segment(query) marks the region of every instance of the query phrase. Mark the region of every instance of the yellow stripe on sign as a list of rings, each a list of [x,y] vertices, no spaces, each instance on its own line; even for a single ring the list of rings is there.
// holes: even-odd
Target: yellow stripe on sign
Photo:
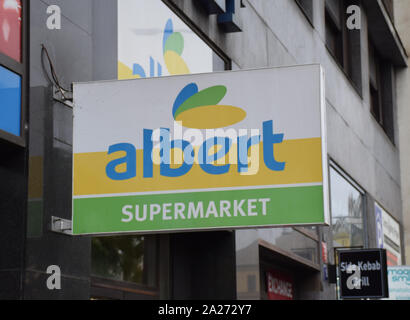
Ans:
[[[159,165],[154,165],[153,178],[143,178],[143,150],[137,150],[137,177],[127,180],[115,181],[108,178],[105,172],[106,165],[111,161],[123,157],[122,153],[108,155],[104,152],[74,154],[74,196],[107,194],[145,192],[174,190],[217,188],[249,186],[277,185],[307,183],[318,183],[322,181],[321,138],[310,138],[310,139],[288,140],[274,146],[275,160],[287,162],[284,171],[276,172],[270,170],[264,165],[262,143],[259,147],[259,168],[253,164],[249,171],[256,174],[241,175],[237,171],[237,164],[232,164],[228,173],[221,175],[213,175],[205,173],[198,164],[194,164],[190,171],[182,177],[172,178],[160,176],[159,171]]]

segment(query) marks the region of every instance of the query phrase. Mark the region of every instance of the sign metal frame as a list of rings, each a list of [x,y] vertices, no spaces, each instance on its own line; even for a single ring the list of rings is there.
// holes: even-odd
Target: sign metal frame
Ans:
[[[143,79],[108,81],[101,81],[86,83],[77,83],[73,84],[74,90],[74,114],[73,147],[76,142],[76,137],[75,133],[76,127],[76,110],[80,109],[84,109],[84,105],[79,105],[76,99],[76,90],[79,86],[86,85],[98,86],[99,83],[106,84],[111,82],[116,83],[135,81],[136,84],[142,81],[164,81],[184,77],[188,80],[192,81],[196,81],[202,77],[211,76],[217,78],[224,75],[230,74],[232,75],[240,73],[256,71],[263,72],[274,69],[295,68],[309,68],[316,67],[318,72],[319,83],[318,83],[320,116],[321,150],[321,166],[322,182],[321,180],[323,199],[323,220],[310,223],[293,223],[256,225],[236,226],[221,226],[186,228],[168,228],[164,229],[126,230],[110,232],[76,232],[76,224],[74,212],[74,181],[73,184],[73,213],[72,217],[73,227],[73,235],[80,235],[84,236],[91,235],[114,235],[139,234],[166,233],[200,231],[223,230],[282,227],[297,226],[326,225],[330,225],[328,173],[328,162],[326,132],[326,117],[325,88],[324,71],[321,66],[317,65],[308,65],[272,68],[267,68],[247,70],[229,71],[218,72],[193,75],[167,76],[154,79]],[[232,191],[243,188],[228,187],[220,191]],[[75,178],[73,164],[73,182]],[[179,193],[184,193],[183,190],[176,192]],[[217,186],[213,191],[218,191]],[[75,155],[73,151],[73,163]],[[188,189],[185,193],[191,193]],[[175,193],[171,191],[167,193]]]
[[[340,299],[379,299],[388,298],[389,294],[388,283],[388,276],[386,250],[384,249],[348,249],[344,250],[337,250],[338,256],[338,265],[337,263],[339,274],[339,278],[338,285],[340,292]],[[342,286],[342,276],[340,271],[340,267],[342,260],[341,256],[345,254],[360,254],[363,253],[379,253],[379,261],[381,266],[380,273],[380,283],[381,291],[379,295],[352,295],[344,294],[343,290],[344,286]]]

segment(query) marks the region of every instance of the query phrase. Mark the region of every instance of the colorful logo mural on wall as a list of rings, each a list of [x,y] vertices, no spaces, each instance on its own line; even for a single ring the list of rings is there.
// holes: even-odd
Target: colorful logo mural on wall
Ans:
[[[190,74],[188,66],[182,57],[184,46],[184,38],[180,32],[174,32],[173,27],[172,19],[168,19],[163,34],[163,58],[168,71],[170,75]],[[150,55],[149,60],[150,65],[148,73],[139,63],[134,63],[132,69],[119,61],[118,72],[119,79],[142,78],[158,76],[163,76],[162,72],[163,68],[161,63],[157,62],[155,71],[155,59]]]
[[[190,73],[189,69],[184,60],[182,56],[184,49],[184,38],[180,32],[174,32],[173,26],[172,19],[168,19],[164,30],[163,43],[163,52],[165,63],[169,72],[171,75],[188,74]]]
[[[118,79],[130,79],[152,77],[167,75],[177,75],[212,71],[212,60],[213,52],[187,25],[159,0],[146,1],[138,0],[120,0],[118,4]]]

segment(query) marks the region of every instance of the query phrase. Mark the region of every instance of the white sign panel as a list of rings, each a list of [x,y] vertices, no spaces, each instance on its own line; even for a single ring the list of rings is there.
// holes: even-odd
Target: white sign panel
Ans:
[[[328,223],[327,158],[325,137],[323,71],[319,65],[303,66],[154,78],[74,84],[73,191],[73,234],[116,233],[120,232],[137,233],[194,230],[227,229],[292,225],[315,225]]]
[[[387,262],[389,266],[395,266],[401,264],[401,248],[400,231],[400,227],[399,223],[394,220],[381,206],[375,203],[375,211],[376,229],[377,243],[379,248],[385,248],[387,251]]]

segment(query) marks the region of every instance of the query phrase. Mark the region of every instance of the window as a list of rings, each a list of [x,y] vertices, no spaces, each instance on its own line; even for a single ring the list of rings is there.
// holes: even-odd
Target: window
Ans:
[[[332,220],[333,242],[333,247],[360,247],[364,246],[364,233],[363,214],[364,210],[363,205],[363,193],[353,183],[353,182],[340,171],[330,166],[330,199]]]
[[[318,256],[318,241],[317,237],[311,237],[307,231],[303,233],[303,228],[275,228],[271,229],[260,229],[258,232],[260,238],[284,250],[317,265],[319,264]]]
[[[370,96],[370,100],[371,112],[378,122],[382,125],[382,116],[381,100],[380,69],[380,64],[381,62],[379,57],[373,46],[371,41],[369,39],[369,74]]]
[[[361,78],[361,59],[360,36],[360,30],[350,30],[346,28],[347,14],[347,8],[351,5],[358,5],[357,1],[351,0],[326,0],[325,11],[326,46],[336,61],[343,70],[356,89],[360,92],[362,87]]]
[[[310,23],[313,23],[313,4],[312,0],[296,0],[296,2],[302,10],[308,19]]]
[[[156,286],[155,257],[155,242],[155,237],[150,237],[147,242],[143,237],[120,236],[116,237],[104,237],[92,239],[92,275],[98,277],[112,279],[120,281],[132,282],[152,286]],[[146,271],[150,269],[153,270],[152,276]]]
[[[340,24],[337,19],[333,18],[331,13],[327,9],[325,18],[326,26],[326,43],[328,48],[338,63],[339,63],[342,67],[344,63],[343,58],[343,36],[342,31],[340,27]]]
[[[390,63],[382,58],[373,44],[372,40],[369,37],[369,79],[370,101],[370,110],[376,121],[378,122],[392,142],[394,142],[394,132],[393,109],[393,69]]]

